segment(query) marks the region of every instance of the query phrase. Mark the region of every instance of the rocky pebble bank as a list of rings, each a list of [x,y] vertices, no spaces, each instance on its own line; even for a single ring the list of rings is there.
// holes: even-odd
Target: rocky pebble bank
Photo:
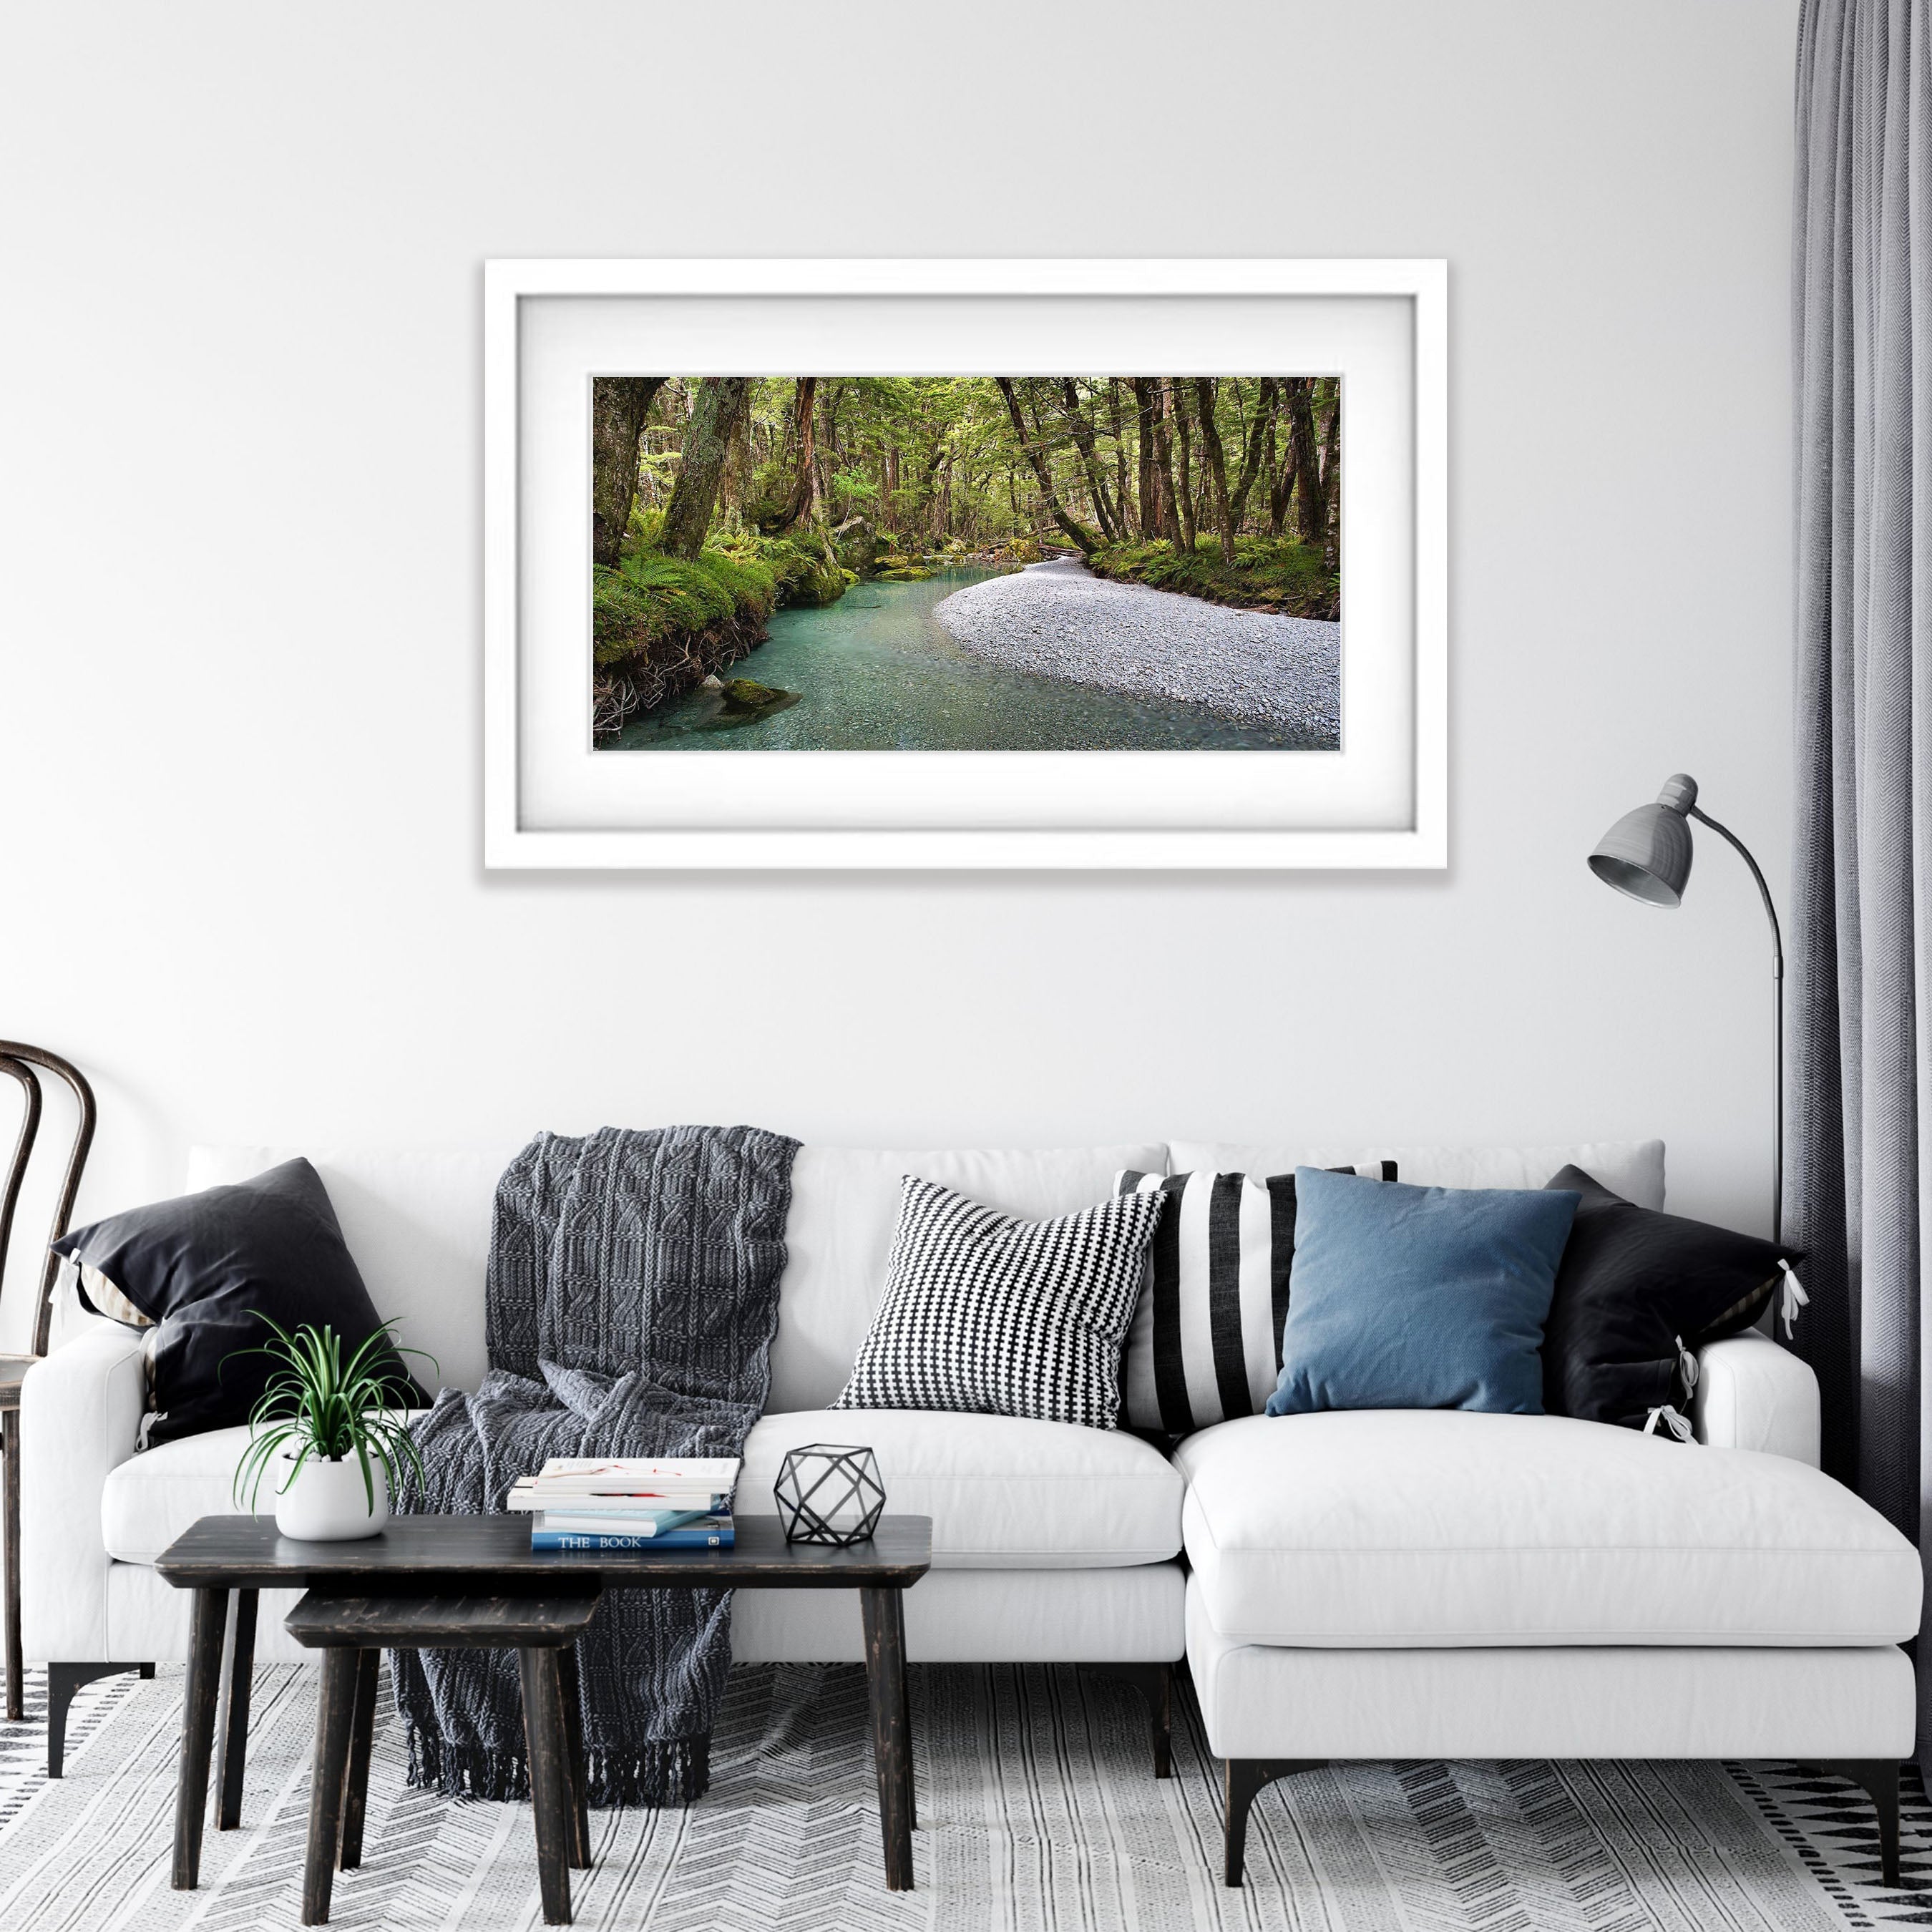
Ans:
[[[1234,718],[1288,732],[1310,748],[1336,748],[1340,742],[1340,623],[1227,608],[1180,594],[1098,578],[1076,561],[1060,559],[966,586],[938,603],[934,616],[962,648],[1010,668],[1128,694],[1198,703]]]

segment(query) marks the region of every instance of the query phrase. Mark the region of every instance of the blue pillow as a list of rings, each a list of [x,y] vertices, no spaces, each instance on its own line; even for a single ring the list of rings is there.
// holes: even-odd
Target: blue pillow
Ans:
[[[1464,1190],[1420,1186],[1298,1168],[1292,1296],[1282,1335],[1283,1369],[1266,1412],[1272,1416],[1355,1408],[1447,1408],[1533,1414],[1543,1413],[1540,1346],[1558,1268],[1580,1196],[1567,1190]]]

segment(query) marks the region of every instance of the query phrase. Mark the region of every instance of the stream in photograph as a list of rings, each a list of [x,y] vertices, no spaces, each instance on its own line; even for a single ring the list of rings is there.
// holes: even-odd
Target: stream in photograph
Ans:
[[[718,692],[698,690],[624,726],[616,740],[617,749],[1036,749],[1292,748],[1298,740],[1262,726],[1239,722],[1198,703],[1136,698],[1004,667],[970,653],[954,641],[934,615],[938,604],[962,586],[1000,573],[956,569],[914,583],[862,582],[828,608],[782,610],[769,620],[770,639],[722,674],[797,694],[796,704],[734,723]]]

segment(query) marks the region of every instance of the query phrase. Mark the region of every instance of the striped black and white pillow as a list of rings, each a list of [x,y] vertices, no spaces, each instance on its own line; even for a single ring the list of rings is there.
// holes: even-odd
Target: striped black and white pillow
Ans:
[[[1033,1222],[1005,1215],[943,1186],[906,1175],[881,1305],[835,1408],[932,1409],[995,1414],[1114,1429],[1118,1421],[1122,1346],[1140,1289],[1149,1241],[1162,1215],[1160,1197],[1123,1193],[1078,1214]]]
[[[1124,1418],[1129,1427],[1179,1436],[1234,1418],[1262,1413],[1280,1374],[1282,1336],[1289,1300],[1296,1208],[1294,1175],[1261,1178],[1210,1169],[1166,1177],[1124,1170],[1116,1178],[1117,1193],[1157,1196],[1168,1204],[1154,1238],[1128,1337],[1124,1374]],[[1387,1160],[1334,1170],[1392,1182],[1397,1178],[1396,1162]]]

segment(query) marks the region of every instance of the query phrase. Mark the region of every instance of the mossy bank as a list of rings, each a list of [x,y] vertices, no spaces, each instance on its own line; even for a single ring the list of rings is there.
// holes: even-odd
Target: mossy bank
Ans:
[[[609,741],[628,717],[682,694],[744,656],[765,638],[766,622],[774,610],[790,606],[818,607],[836,602],[855,579],[823,532],[808,531],[776,538],[748,532],[716,536],[693,558],[674,556],[656,547],[655,519],[639,518],[616,568],[598,566],[593,577],[593,641],[596,734],[599,742]]]
[[[1232,567],[1224,562],[1218,538],[1204,536],[1191,550],[1163,539],[1097,549],[1086,559],[1089,568],[1101,577],[1190,595],[1213,603],[1292,616],[1334,621],[1340,616],[1340,574],[1328,565],[1322,548],[1285,538],[1246,537],[1236,539]]]

